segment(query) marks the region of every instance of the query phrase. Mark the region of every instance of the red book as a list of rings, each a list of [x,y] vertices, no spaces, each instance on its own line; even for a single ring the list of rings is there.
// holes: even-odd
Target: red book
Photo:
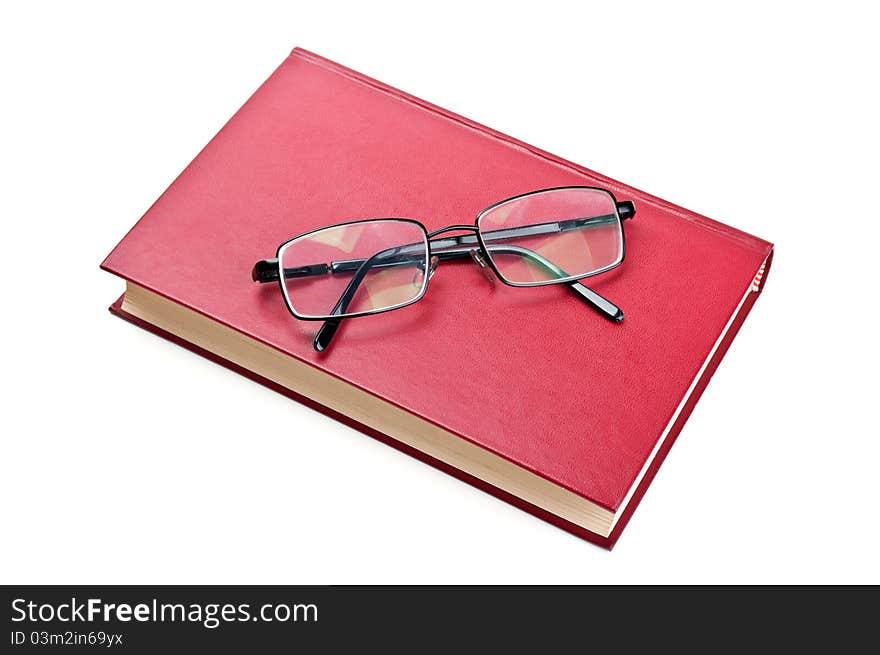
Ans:
[[[111,308],[115,313],[262,382],[584,538],[610,548],[614,544],[760,292],[772,258],[772,244],[652,196],[478,124],[308,52],[297,48],[210,142],[106,258],[101,267],[127,280],[126,294]],[[481,209],[499,200],[536,189],[572,185],[599,186],[635,203],[637,216],[626,224],[626,260],[620,267],[589,280],[589,287],[623,307],[626,317],[620,324],[605,320],[562,285],[520,289],[486,281],[471,261],[441,263],[424,299],[398,311],[345,321],[331,349],[319,354],[311,345],[319,323],[295,320],[286,310],[277,285],[258,285],[250,279],[254,262],[273,255],[279,243],[300,233],[342,221],[376,217],[412,217],[430,229],[471,222]]]

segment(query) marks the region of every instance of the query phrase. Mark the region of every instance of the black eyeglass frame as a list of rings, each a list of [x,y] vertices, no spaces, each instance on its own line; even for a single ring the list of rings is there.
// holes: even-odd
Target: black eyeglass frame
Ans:
[[[408,218],[386,217],[376,217],[376,218],[353,220],[325,226],[310,231],[296,236],[282,243],[277,249],[275,259],[271,264],[278,269],[276,273],[282,295],[289,312],[298,320],[313,321],[324,321],[334,319],[346,319],[374,315],[403,308],[416,302],[422,298],[427,291],[428,281],[428,276],[426,276],[419,293],[412,299],[400,304],[384,308],[341,315],[336,314],[322,315],[301,315],[296,312],[289,297],[285,283],[287,277],[282,269],[282,255],[286,247],[293,242],[307,237],[315,233],[334,228],[364,223],[387,222],[398,222],[409,223],[419,228],[424,236],[426,254],[425,259],[425,271],[429,268],[431,257],[430,236],[426,228],[420,221]]]
[[[632,218],[635,214],[634,204],[630,201],[619,202],[611,191],[600,187],[584,186],[564,186],[536,190],[517,195],[497,202],[485,208],[478,213],[475,222],[475,226],[467,228],[475,231],[483,254],[497,276],[504,284],[514,287],[536,287],[571,282],[595,276],[609,271],[621,265],[625,259],[626,247],[625,231],[623,225],[624,220]],[[599,191],[605,193],[611,197],[620,229],[621,239],[621,251],[619,259],[613,264],[586,274],[525,283],[519,283],[508,280],[499,270],[492,257],[490,250],[487,246],[479,226],[480,221],[486,214],[503,205],[528,197],[546,193],[566,190],[584,190]]]
[[[291,315],[298,320],[311,321],[325,321],[325,326],[315,339],[315,350],[321,350],[328,345],[340,322],[345,319],[375,315],[404,308],[419,301],[427,292],[431,262],[435,255],[439,260],[468,257],[476,245],[483,261],[476,260],[481,265],[488,265],[502,283],[514,287],[532,287],[567,284],[595,309],[608,318],[620,322],[623,318],[623,313],[617,306],[578,281],[613,270],[624,262],[626,253],[626,236],[623,222],[634,217],[636,210],[633,201],[618,201],[613,192],[604,188],[592,186],[571,185],[534,190],[501,200],[478,212],[473,225],[459,224],[451,225],[429,232],[424,224],[415,219],[391,217],[354,220],[323,226],[298,235],[286,240],[279,245],[274,259],[257,261],[252,271],[252,280],[263,283],[277,281],[286,307]],[[374,310],[344,314],[334,314],[315,316],[298,314],[289,299],[285,283],[288,277],[283,269],[282,255],[286,247],[293,242],[318,232],[337,227],[379,221],[391,221],[409,223],[419,228],[424,236],[426,246],[425,279],[419,292],[414,298],[394,306]],[[621,235],[621,254],[616,262],[599,270],[584,274],[527,283],[512,282],[501,273],[493,258],[480,230],[479,224],[482,217],[492,210],[507,203],[538,194],[566,190],[591,190],[606,193],[612,200]],[[452,231],[466,231],[472,234],[448,237],[439,242],[436,237]],[[321,270],[308,271],[305,275],[335,272],[325,264],[320,264]],[[462,249],[433,252],[441,243],[445,246],[462,246]]]

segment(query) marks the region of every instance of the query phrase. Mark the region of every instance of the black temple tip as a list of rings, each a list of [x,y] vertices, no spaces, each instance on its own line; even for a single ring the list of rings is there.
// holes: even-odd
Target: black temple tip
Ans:
[[[341,319],[332,318],[325,321],[315,336],[313,343],[314,350],[318,352],[322,352],[328,347],[341,323]]]
[[[632,219],[636,213],[635,204],[631,201],[619,201],[617,205],[618,214],[622,220]]]
[[[264,283],[278,280],[278,259],[274,258],[259,261],[255,264],[252,270],[252,281],[257,282]]]

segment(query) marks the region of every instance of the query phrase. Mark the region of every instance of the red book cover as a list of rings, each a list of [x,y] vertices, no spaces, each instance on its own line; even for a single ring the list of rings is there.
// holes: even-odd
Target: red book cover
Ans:
[[[342,411],[296,384],[282,384],[196,340],[181,339],[172,326],[157,326],[118,303],[112,309],[124,317],[257,379],[593,542],[612,547],[761,290],[772,256],[772,244],[647,194],[490,129],[303,50],[296,48],[146,213],[102,263],[104,269],[288,358],[292,371],[323,376],[418,420],[414,425],[453,436],[462,449],[457,455],[418,446],[365,415]],[[573,185],[600,186],[636,204],[637,216],[626,224],[626,259],[620,267],[589,280],[589,287],[620,305],[627,316],[619,325],[604,319],[563,286],[516,288],[487,282],[473,262],[441,262],[423,300],[401,310],[345,321],[331,349],[318,354],[311,345],[320,323],[294,320],[287,310],[276,285],[256,285],[250,278],[255,261],[273,256],[279,243],[297,234],[342,221],[376,217],[412,217],[430,229],[471,222],[479,211],[497,201],[535,189]],[[548,491],[537,494],[468,467],[461,457],[478,451]],[[559,508],[580,499],[590,501],[599,519]]]

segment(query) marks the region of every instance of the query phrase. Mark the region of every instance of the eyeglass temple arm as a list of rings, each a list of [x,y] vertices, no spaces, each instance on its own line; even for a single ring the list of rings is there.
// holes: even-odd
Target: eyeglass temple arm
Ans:
[[[617,220],[617,215],[622,220],[632,219],[636,212],[634,203],[630,201],[619,201],[617,205],[618,215],[611,214],[583,219],[576,219],[489,231],[484,234],[490,234],[497,238],[511,238],[580,229],[588,226],[593,227]],[[580,282],[574,281],[569,283],[569,288],[596,310],[607,318],[616,322],[622,321],[624,317],[622,310],[610,301]],[[568,277],[567,273],[532,250],[507,244],[508,249],[518,248],[518,252],[509,252],[505,254],[519,254],[530,259],[559,277]],[[478,244],[476,235],[461,235],[431,242],[432,248],[440,248],[449,245]],[[441,260],[469,256],[469,247],[462,250],[450,250],[435,252]],[[499,247],[490,245],[488,249],[494,252],[502,252]]]
[[[616,322],[622,321],[624,317],[623,311],[612,302],[578,281],[568,283],[569,288],[578,295],[594,309],[607,318]],[[568,273],[537,253],[529,249],[511,244],[505,245],[489,245],[488,250],[493,253],[519,255],[527,259],[549,271],[559,278],[568,277]],[[440,259],[450,259],[469,256],[470,248],[463,248],[436,253]],[[448,254],[453,256],[443,257]]]
[[[417,252],[406,253],[406,249],[416,245],[423,249],[423,244],[408,244],[403,246],[385,250],[375,254],[361,262],[330,314],[331,315],[344,314],[354,297],[360,284],[372,268],[398,265],[403,264],[413,264],[414,258],[423,262],[424,250],[421,257]],[[321,352],[328,347],[343,318],[328,318],[322,325],[316,334],[312,344],[316,351]],[[345,264],[353,264],[355,260],[350,260]]]
[[[568,285],[571,290],[576,293],[593,308],[607,318],[616,322],[622,321],[624,317],[623,311],[616,305],[607,299],[578,281],[573,281]],[[497,247],[489,246],[490,251],[505,254],[518,254],[534,262],[561,278],[568,277],[568,273],[537,253],[528,249],[513,245]]]

